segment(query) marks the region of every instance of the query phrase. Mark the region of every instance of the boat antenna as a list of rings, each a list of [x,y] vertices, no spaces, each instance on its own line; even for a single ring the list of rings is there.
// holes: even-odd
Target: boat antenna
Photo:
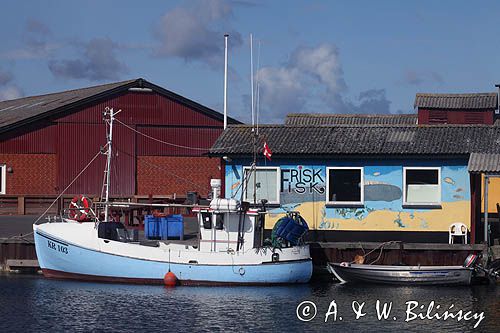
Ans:
[[[259,38],[258,43],[258,49],[257,62],[256,83],[256,133],[258,136],[259,132],[259,124],[260,104],[260,77],[259,73],[260,69],[260,60],[261,42]]]
[[[109,217],[109,200],[111,168],[112,149],[113,127],[113,122],[117,114],[122,111],[121,109],[116,112],[115,113],[113,108],[106,107],[104,113],[104,120],[109,129],[106,134],[107,144],[107,149],[105,153],[107,159],[104,174],[104,179],[103,190],[105,198],[105,202],[104,221],[107,222]]]
[[[251,107],[252,127],[252,132],[254,132],[255,123],[254,106],[254,87],[253,78],[254,74],[253,67],[253,36],[254,35],[250,34],[250,65],[251,73],[250,77],[251,81]]]
[[[229,34],[225,33],[227,34],[224,34],[225,48],[224,56],[225,60],[224,73],[224,131],[227,127],[227,81],[228,61],[228,40]]]

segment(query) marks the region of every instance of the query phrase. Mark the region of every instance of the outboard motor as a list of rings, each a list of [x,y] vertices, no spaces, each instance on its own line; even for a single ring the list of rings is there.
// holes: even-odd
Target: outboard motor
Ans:
[[[479,256],[475,254],[469,254],[465,260],[463,264],[463,267],[469,268],[474,267],[476,263],[479,258]]]

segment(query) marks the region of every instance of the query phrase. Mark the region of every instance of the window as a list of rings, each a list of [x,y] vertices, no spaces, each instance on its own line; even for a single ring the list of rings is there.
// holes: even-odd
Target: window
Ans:
[[[364,200],[363,171],[363,167],[333,167],[331,168],[327,168],[327,202],[331,204],[358,205],[363,204]]]
[[[423,167],[413,168],[405,167],[403,170],[403,184],[404,188],[403,199],[403,204],[412,205],[439,205],[441,202],[441,188],[440,175],[441,169],[434,167]]]
[[[0,194],[6,194],[6,165],[4,164],[0,164]]]
[[[253,203],[254,201],[254,186],[255,190],[256,202],[259,203],[262,199],[266,199],[271,204],[279,204],[280,180],[280,171],[278,167],[257,167],[255,172],[251,172],[251,167],[245,167],[244,170],[245,177],[244,200]]]

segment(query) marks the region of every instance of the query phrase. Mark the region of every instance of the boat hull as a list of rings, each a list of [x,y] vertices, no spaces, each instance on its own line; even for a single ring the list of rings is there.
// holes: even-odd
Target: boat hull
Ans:
[[[162,284],[165,275],[170,269],[176,276],[180,284],[209,285],[235,284],[250,285],[300,283],[305,283],[310,280],[312,273],[312,259],[307,259],[257,263],[223,264],[178,263],[158,260],[153,260],[109,253],[83,247],[57,238],[52,235],[45,234],[37,230],[34,234],[38,260],[44,276],[49,278],[70,279],[106,282],[152,284]]]
[[[362,265],[352,264],[348,266],[335,263],[329,265],[335,277],[342,282],[357,283],[391,284],[396,285],[470,285],[474,269],[460,266],[395,266],[373,265]]]

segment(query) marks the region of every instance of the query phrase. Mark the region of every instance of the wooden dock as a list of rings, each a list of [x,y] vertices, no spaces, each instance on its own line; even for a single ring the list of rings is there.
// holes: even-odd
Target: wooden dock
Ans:
[[[29,239],[9,238],[0,239],[0,271],[7,271],[15,270],[24,271],[36,271],[39,267],[36,255],[35,246],[33,240]]]
[[[365,263],[371,263],[375,261],[379,264],[391,265],[396,264],[419,265],[462,265],[466,257],[472,253],[486,253],[487,246],[483,244],[455,244],[433,243],[414,243],[394,242],[383,245],[378,242],[317,242],[311,244],[311,254],[314,264],[321,266],[329,262],[349,262],[353,261],[356,255],[365,255],[372,251],[365,259]]]
[[[40,268],[38,261],[39,260],[29,259],[7,259],[6,262],[5,266],[6,266],[5,270],[8,271],[20,271],[25,272],[30,271],[28,272],[38,271]]]

